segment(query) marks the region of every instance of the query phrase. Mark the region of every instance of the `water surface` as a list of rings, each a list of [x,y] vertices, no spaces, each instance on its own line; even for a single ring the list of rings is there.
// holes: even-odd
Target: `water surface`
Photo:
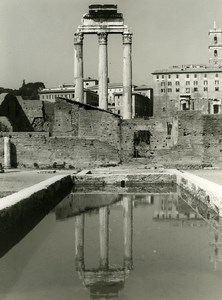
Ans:
[[[14,300],[65,299],[142,299],[185,300],[189,299],[214,300],[221,299],[222,291],[222,262],[220,221],[216,213],[203,206],[199,209],[201,203],[195,202],[192,209],[183,199],[181,193],[171,191],[170,193],[119,194],[110,193],[71,194],[65,199],[51,212],[21,241],[0,259],[0,299]]]

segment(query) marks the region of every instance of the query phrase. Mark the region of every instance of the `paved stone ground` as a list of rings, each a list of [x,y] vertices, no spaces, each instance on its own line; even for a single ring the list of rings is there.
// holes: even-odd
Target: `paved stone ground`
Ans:
[[[0,198],[18,191],[31,186],[47,179],[60,174],[74,174],[77,172],[74,170],[56,170],[56,173],[52,173],[52,171],[46,170],[25,170],[11,169],[4,172],[6,173],[0,173]],[[136,165],[121,165],[121,166],[92,169],[87,169],[94,174],[127,174],[125,173],[131,174],[135,174],[143,172],[151,173],[157,171],[153,169],[149,169],[142,165],[134,166]]]
[[[202,169],[198,170],[187,170],[187,172],[194,174],[208,180],[218,184],[222,185],[222,169],[209,170],[207,169]]]
[[[53,174],[52,171],[46,171],[42,170],[40,171],[32,170],[34,171],[29,170],[29,171],[13,169],[9,169],[11,170],[6,170],[5,173],[0,173],[0,197],[3,197],[12,193],[31,186],[47,179],[57,175],[74,173],[74,171],[57,171]]]
[[[51,171],[23,170],[12,169],[7,171],[4,173],[0,173],[0,197],[2,197],[22,189],[28,187],[52,177],[61,174],[71,174],[75,173],[75,170],[65,171],[67,170],[58,170],[54,173]],[[145,166],[139,165],[140,166],[130,165],[125,165],[123,166],[114,167],[106,168],[99,168],[91,170],[94,174],[117,174],[128,173],[128,174],[144,172],[145,171],[151,173],[157,170],[149,169]],[[214,170],[206,170],[203,169],[199,170],[186,170],[189,172],[196,175],[209,180],[215,183],[222,185],[222,169]]]

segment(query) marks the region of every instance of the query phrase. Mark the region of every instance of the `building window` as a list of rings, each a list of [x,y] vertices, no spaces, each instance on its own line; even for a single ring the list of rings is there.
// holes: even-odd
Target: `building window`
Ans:
[[[213,105],[213,112],[214,114],[218,114],[219,112],[219,105]]]
[[[208,87],[204,87],[204,90],[205,92],[208,91]]]
[[[162,75],[162,79],[164,79],[164,75]]]
[[[168,86],[171,86],[172,84],[172,82],[168,82]]]
[[[219,87],[215,87],[215,91],[219,91]]]
[[[204,80],[204,85],[208,85],[208,81],[206,80]]]
[[[161,89],[161,93],[165,93],[165,89]]]
[[[74,98],[74,94],[72,94],[72,98]]]
[[[215,77],[218,77],[218,74],[216,72]]]
[[[207,74],[204,74],[204,77],[207,78]]]
[[[217,44],[217,36],[215,34],[214,39],[214,44]]]
[[[176,92],[180,92],[180,88],[176,88]]]
[[[174,83],[178,86],[181,84],[179,83],[181,82],[177,81]]]
[[[197,78],[197,74],[194,74],[194,78]]]
[[[168,88],[167,90],[168,92],[172,92],[172,88]]]
[[[179,78],[179,76],[180,75],[176,74],[176,78]]]
[[[194,92],[197,92],[198,90],[198,88],[196,87],[194,87]]]
[[[190,93],[190,88],[186,88],[186,93]]]
[[[161,83],[161,86],[165,86],[165,82],[163,80]]]
[[[169,80],[171,77],[170,73],[168,76]]]
[[[217,50],[214,50],[214,56],[217,57],[218,55],[218,54]]]
[[[156,75],[156,79],[159,79],[159,75]]]
[[[193,83],[194,85],[198,85],[198,81],[194,81]]]
[[[186,74],[186,78],[189,78],[189,74]]]
[[[42,95],[42,99],[44,99],[44,95]]]
[[[215,80],[215,85],[219,85],[219,80]]]
[[[190,81],[186,81],[186,84],[187,86],[190,85]]]

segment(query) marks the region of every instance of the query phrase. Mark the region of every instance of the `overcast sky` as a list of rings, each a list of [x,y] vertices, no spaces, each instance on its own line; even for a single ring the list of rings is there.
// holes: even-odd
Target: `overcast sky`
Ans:
[[[198,63],[208,63],[208,32],[213,26],[214,19],[218,27],[222,28],[222,0],[94,0],[0,0],[0,86],[14,88],[20,87],[24,78],[26,82],[43,81],[48,88],[61,84],[73,82],[73,35],[81,21],[82,15],[88,11],[88,5],[93,4],[114,3],[118,5],[118,11],[124,14],[125,23],[133,30],[133,84],[152,84],[152,78],[150,74],[155,70],[177,64]],[[111,82],[122,82],[122,45],[121,36],[109,36],[109,76]],[[84,76],[97,77],[98,61],[98,47],[97,36],[85,36],[84,49]]]

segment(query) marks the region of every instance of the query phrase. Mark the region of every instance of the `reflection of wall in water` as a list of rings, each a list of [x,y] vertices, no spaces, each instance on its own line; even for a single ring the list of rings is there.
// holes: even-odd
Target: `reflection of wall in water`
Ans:
[[[194,224],[192,221],[196,221],[201,222],[204,224],[203,220],[196,211],[195,211],[180,198],[177,194],[172,194],[174,195],[155,195],[154,204],[155,209],[154,210],[154,219],[159,221],[164,220],[175,220],[188,221],[191,226]]]

